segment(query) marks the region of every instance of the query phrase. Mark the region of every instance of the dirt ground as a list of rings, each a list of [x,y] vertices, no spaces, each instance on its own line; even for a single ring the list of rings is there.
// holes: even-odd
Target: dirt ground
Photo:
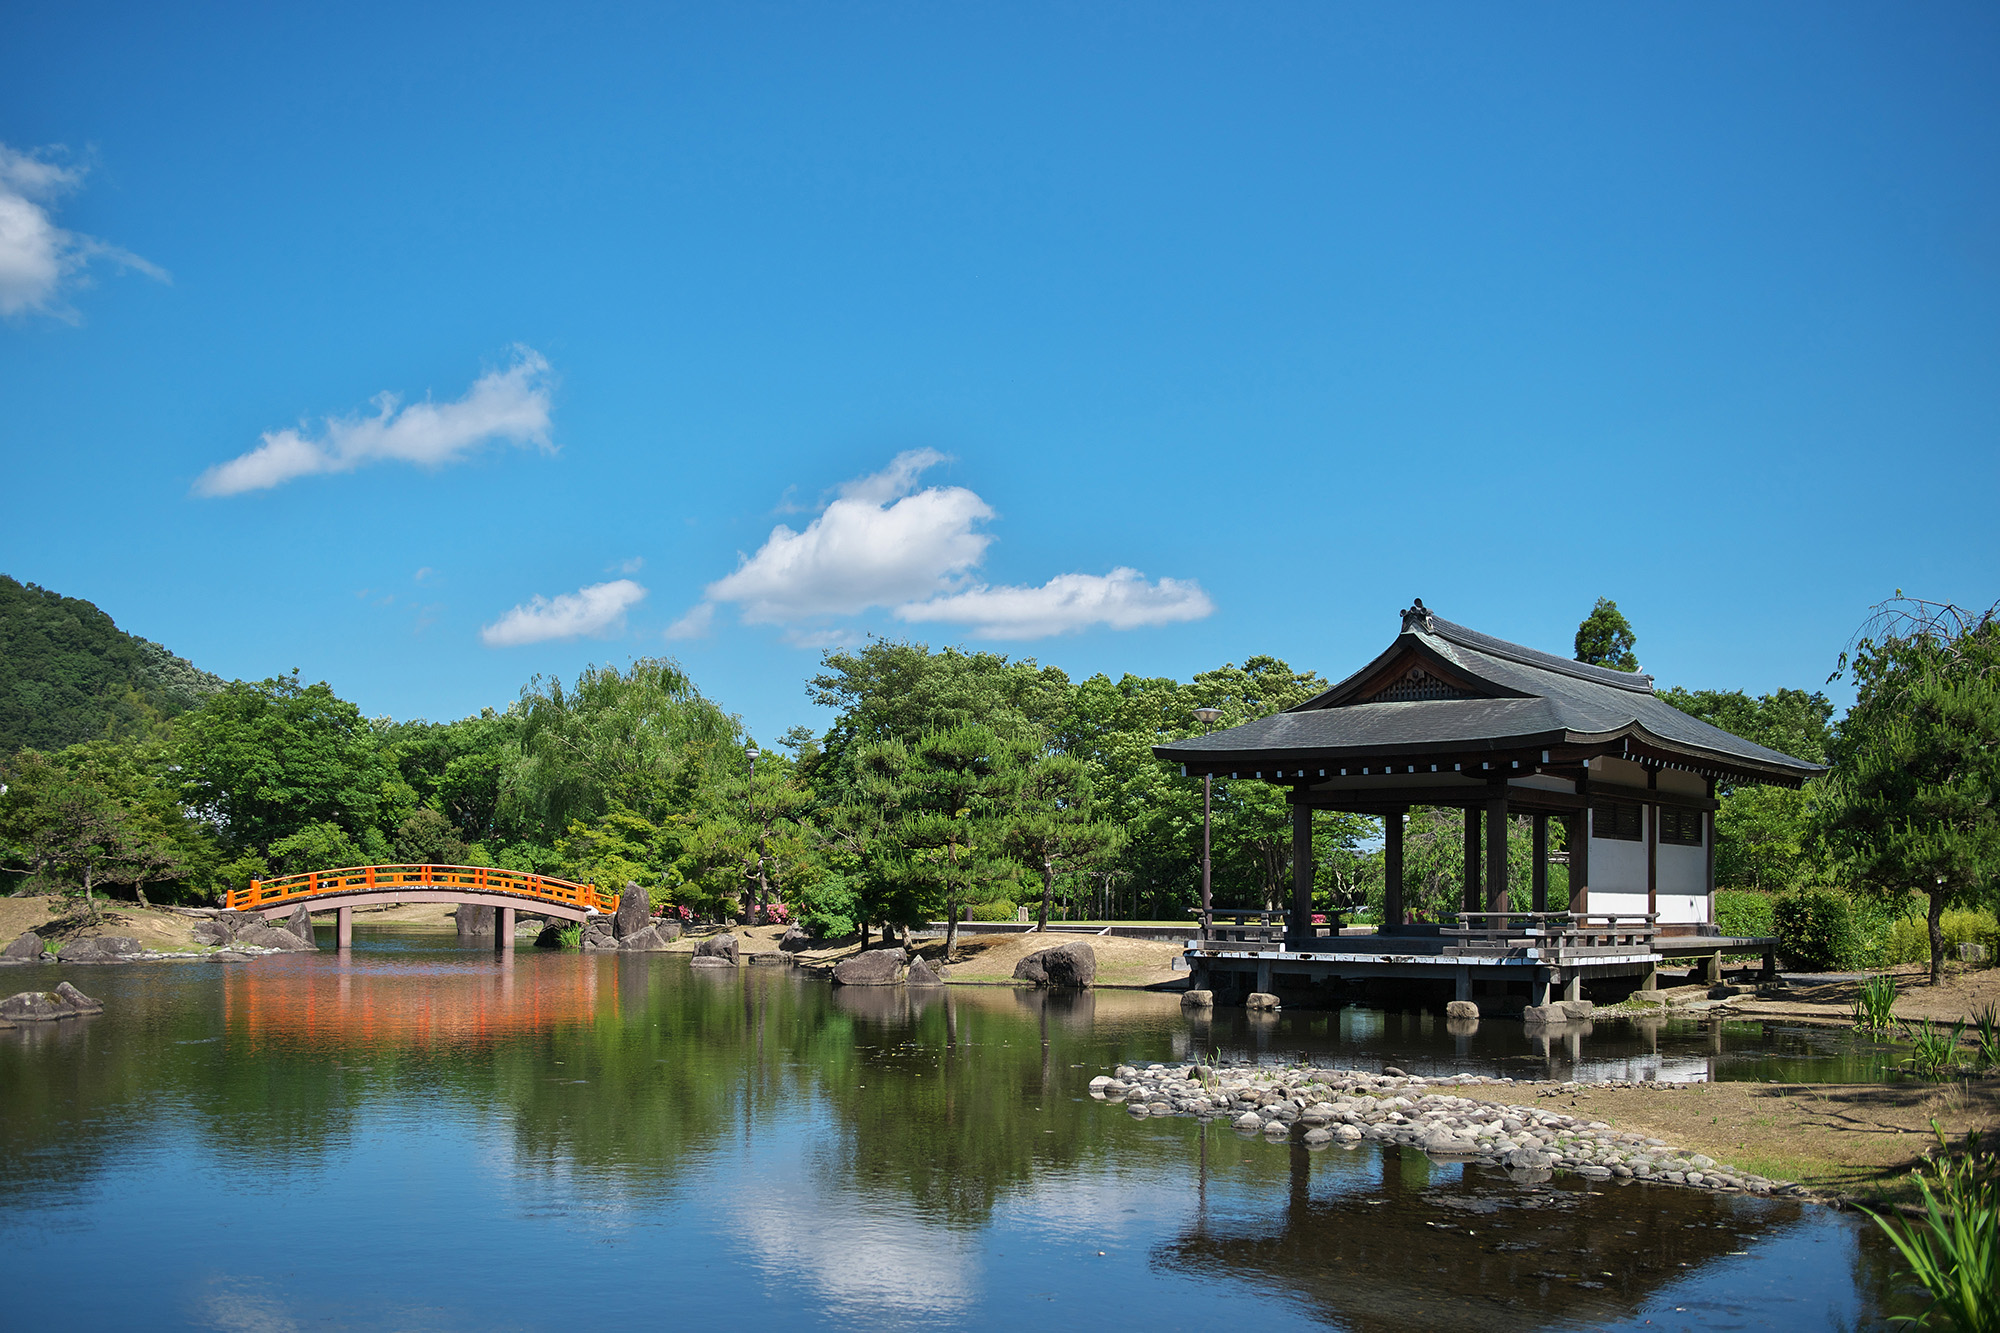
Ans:
[[[75,938],[110,935],[128,936],[139,940],[146,949],[158,952],[200,952],[206,947],[196,942],[191,931],[197,920],[159,908],[142,908],[131,902],[99,901],[99,919],[94,925],[62,899],[51,895],[0,898],[0,943],[8,942],[31,929],[50,942],[59,944]]]
[[[1935,988],[1930,985],[1926,966],[1907,965],[1888,970],[1896,979],[1898,994],[1893,1016],[1907,1023],[1928,1019],[1952,1024],[1962,1019],[1970,1023],[1982,1009],[2000,1010],[2000,967],[1965,968],[1954,965]],[[1792,1018],[1836,1022],[1844,1026],[1852,1022],[1852,1007],[1861,983],[1851,980],[1811,987],[1793,984],[1785,998],[1740,998],[1731,1006],[1734,1013],[1750,1017]]]
[[[1929,1126],[1933,1118],[1955,1144],[1970,1130],[1990,1137],[2000,1129],[2000,1080],[1990,1078],[1942,1084],[1901,1081],[1884,1085],[1814,1085],[1719,1082],[1664,1088],[1587,1088],[1534,1099],[1534,1104],[1599,1119],[1617,1128],[1641,1133],[1766,1177],[1796,1182],[1833,1196],[1914,1198],[1908,1176],[1922,1154],[1936,1145]]]

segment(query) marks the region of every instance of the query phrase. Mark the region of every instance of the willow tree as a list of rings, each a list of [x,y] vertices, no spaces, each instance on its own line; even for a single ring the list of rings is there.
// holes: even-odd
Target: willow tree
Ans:
[[[1837,730],[1832,749],[1834,764],[1820,812],[1821,832],[1837,862],[1865,890],[1894,899],[1925,897],[1933,984],[1941,977],[1943,954],[1941,918],[1945,908],[1990,898],[2000,877],[2000,625],[1993,609],[1977,615],[1953,606],[1899,596],[1876,611],[1840,664],[1853,671],[1857,701]]]

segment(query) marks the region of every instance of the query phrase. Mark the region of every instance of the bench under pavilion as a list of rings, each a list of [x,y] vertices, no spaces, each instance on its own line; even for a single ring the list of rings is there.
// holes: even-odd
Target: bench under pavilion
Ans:
[[[1235,727],[1154,748],[1186,774],[1288,785],[1293,816],[1293,892],[1288,911],[1207,915],[1189,956],[1197,974],[1252,968],[1263,991],[1277,963],[1316,979],[1335,973],[1452,979],[1461,999],[1491,991],[1474,973],[1480,963],[1529,969],[1505,974],[1506,991],[1544,1001],[1553,982],[1575,998],[1579,976],[1591,974],[1651,976],[1662,957],[1762,952],[1771,967],[1771,940],[1721,938],[1715,924],[1714,819],[1718,784],[1800,786],[1824,767],[1751,742],[1680,711],[1656,695],[1651,676],[1582,663],[1489,636],[1435,616],[1420,600],[1402,614],[1402,632],[1376,659],[1295,708]],[[1316,809],[1378,816],[1383,822],[1386,889],[1383,924],[1371,935],[1342,934],[1337,914],[1313,923],[1311,815]],[[1460,809],[1464,832],[1463,908],[1455,923],[1412,923],[1403,903],[1404,821],[1412,807]],[[1530,912],[1509,910],[1507,820],[1516,815],[1532,821]],[[1547,912],[1550,819],[1563,821],[1571,892],[1567,913]]]

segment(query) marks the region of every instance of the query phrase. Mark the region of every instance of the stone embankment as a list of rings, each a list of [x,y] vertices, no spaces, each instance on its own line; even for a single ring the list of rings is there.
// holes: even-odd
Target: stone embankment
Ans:
[[[1252,1066],[1154,1065],[1142,1069],[1127,1065],[1091,1081],[1092,1096],[1125,1105],[1134,1117],[1181,1115],[1228,1122],[1241,1133],[1288,1142],[1297,1134],[1309,1148],[1354,1147],[1367,1140],[1416,1147],[1435,1157],[1503,1168],[1524,1184],[1547,1179],[1557,1170],[1591,1179],[1680,1185],[1722,1192],[1803,1193],[1798,1187],[1735,1170],[1703,1155],[1675,1149],[1659,1140],[1613,1129],[1605,1123],[1532,1106],[1460,1096],[1445,1088],[1490,1087],[1542,1095],[1594,1085],[1529,1083],[1467,1075],[1438,1080],[1416,1079],[1390,1068],[1379,1075],[1361,1071]],[[1657,1084],[1663,1095],[1680,1084]],[[1619,1082],[1594,1086],[1646,1086]]]

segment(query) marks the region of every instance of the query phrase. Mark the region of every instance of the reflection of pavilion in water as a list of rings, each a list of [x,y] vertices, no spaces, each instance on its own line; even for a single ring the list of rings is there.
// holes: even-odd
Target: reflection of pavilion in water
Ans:
[[[508,1036],[588,1023],[619,1012],[617,973],[600,968],[517,966],[511,954],[500,954],[489,967],[475,969],[397,969],[358,967],[265,972],[254,967],[227,969],[223,982],[224,1020],[232,1030],[243,1029],[254,1046],[261,1041],[323,1045],[382,1045],[418,1048],[488,1042]]]
[[[1210,1210],[1210,1158],[1224,1162],[1239,1145],[1232,1131],[1211,1125],[1203,1133],[1198,1209],[1191,1229],[1154,1252],[1154,1263],[1163,1268],[1235,1282],[1266,1280],[1295,1297],[1312,1315],[1347,1329],[1432,1333],[1439,1329],[1520,1328],[1562,1323],[1597,1324],[1627,1318],[1645,1301],[1703,1264],[1747,1248],[1746,1240],[1794,1220],[1799,1207],[1638,1185],[1592,1190],[1524,1187],[1504,1178],[1432,1162],[1416,1149],[1311,1151],[1296,1141],[1291,1147],[1289,1194],[1283,1207],[1248,1214],[1239,1198]]]

